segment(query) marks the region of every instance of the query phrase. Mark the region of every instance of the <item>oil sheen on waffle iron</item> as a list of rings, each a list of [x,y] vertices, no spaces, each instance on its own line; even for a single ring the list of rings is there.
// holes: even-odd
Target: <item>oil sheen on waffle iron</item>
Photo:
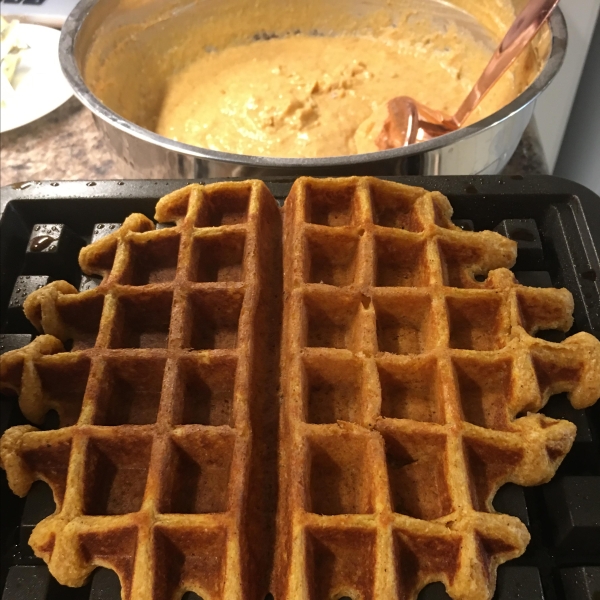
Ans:
[[[123,600],[178,600],[189,590],[206,600],[263,599],[270,591],[276,600],[413,600],[428,583],[441,582],[454,600],[490,599],[494,594],[497,566],[524,553],[530,535],[520,519],[494,511],[494,494],[506,482],[529,486],[549,481],[574,442],[575,425],[539,414],[551,395],[565,391],[576,409],[592,405],[600,394],[600,342],[585,332],[555,343],[534,336],[538,330],[571,328],[573,301],[569,291],[519,286],[509,269],[516,260],[516,243],[496,233],[464,231],[452,223],[450,202],[439,193],[370,178],[300,179],[295,182],[282,214],[267,188],[258,181],[189,186],[158,201],[156,222],[175,225],[159,229],[143,215],[131,215],[122,226],[82,250],[79,264],[86,275],[102,277],[99,286],[82,292],[59,280],[34,292],[25,300],[25,314],[44,335],[0,358],[0,387],[18,394],[23,415],[39,426],[50,409],[58,411],[61,428],[44,431],[30,425],[12,427],[1,437],[0,456],[12,490],[23,497],[37,478],[51,484],[57,511],[35,527],[29,543],[62,585],[81,586],[97,565],[117,572]]]

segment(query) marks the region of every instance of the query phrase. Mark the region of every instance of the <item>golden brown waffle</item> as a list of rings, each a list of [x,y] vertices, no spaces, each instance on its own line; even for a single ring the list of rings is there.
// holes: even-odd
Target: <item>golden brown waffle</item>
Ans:
[[[156,221],[176,225],[158,230],[144,215],[130,215],[119,230],[85,248],[79,257],[83,272],[104,276],[97,289],[79,293],[67,282],[55,282],[29,296],[24,307],[28,317],[44,334],[24,349],[5,354],[0,363],[1,388],[19,393],[21,410],[30,421],[40,424],[50,408],[59,412],[61,429],[42,432],[31,426],[12,427],[2,438],[0,455],[12,490],[23,496],[36,478],[52,486],[57,511],[38,525],[29,539],[35,553],[47,562],[51,572],[61,584],[80,586],[97,565],[114,569],[120,578],[124,600],[171,600],[190,590],[206,599],[263,598],[268,590],[274,544],[273,516],[277,497],[276,453],[281,271],[281,225],[279,208],[265,185],[258,181],[207,185],[192,185],[162,198],[156,208]],[[73,343],[68,353],[61,342]]]
[[[517,518],[496,513],[491,503],[496,492],[506,481],[531,486],[550,480],[574,440],[575,425],[536,414],[551,395],[565,390],[577,409],[592,404],[600,394],[600,342],[582,332],[557,345],[532,336],[540,329],[570,329],[573,302],[567,290],[525,288],[517,284],[510,270],[516,256],[516,244],[494,232],[464,232],[450,222],[452,207],[441,194],[370,178],[297,179],[284,207],[284,317],[282,351],[283,395],[280,442],[280,495],[277,561],[274,582],[276,600],[373,599],[414,599],[426,584],[441,580],[454,600],[485,600],[493,596],[497,565],[523,553],[530,535]]]
[[[298,179],[285,207],[281,424],[278,420],[277,395],[282,304],[280,215],[274,200],[260,181],[189,186],[160,200],[155,219],[175,226],[158,230],[143,215],[131,215],[119,230],[81,251],[82,270],[104,277],[98,289],[79,293],[66,282],[55,282],[31,295],[24,306],[28,318],[44,333],[26,348],[5,354],[0,361],[0,388],[17,392],[24,415],[39,424],[50,409],[59,412],[61,429],[44,432],[28,425],[7,430],[0,443],[0,457],[13,490],[23,496],[36,478],[51,485],[58,510],[35,528],[29,542],[61,583],[80,586],[96,565],[117,571],[125,600],[178,600],[187,589],[208,600],[263,600],[271,581],[276,600],[411,600],[429,582],[441,580],[454,600],[486,599],[493,594],[497,565],[522,553],[530,536],[520,520],[493,511],[493,494],[507,481],[530,486],[549,480],[573,442],[575,426],[537,414],[551,394],[567,391],[575,408],[589,406],[600,394],[600,342],[581,332],[558,345],[533,337],[538,329],[569,329],[573,302],[568,291],[518,286],[508,268],[514,263],[517,245],[495,232],[465,232],[451,224],[451,206],[441,194],[369,178],[314,180]],[[275,545],[274,518],[278,493],[278,541]]]

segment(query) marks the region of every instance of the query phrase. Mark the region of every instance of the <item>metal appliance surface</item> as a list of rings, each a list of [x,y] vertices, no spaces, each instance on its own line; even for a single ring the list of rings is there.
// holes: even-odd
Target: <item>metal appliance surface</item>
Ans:
[[[195,16],[205,15],[208,21],[219,11],[228,13],[244,4],[244,0],[232,0],[216,3],[205,0],[172,0],[168,2],[169,16],[165,18],[165,3],[160,0],[81,0],[64,25],[60,45],[60,56],[63,70],[77,97],[93,112],[97,124],[118,156],[123,159],[131,175],[160,178],[175,177],[195,178],[235,176],[240,177],[261,177],[277,175],[345,175],[350,174],[403,175],[495,174],[500,172],[512,155],[532,115],[536,99],[552,80],[562,63],[566,51],[567,33],[564,17],[558,8],[541,32],[546,34],[546,61],[535,80],[512,102],[481,121],[437,138],[408,147],[348,156],[300,159],[246,156],[201,148],[168,139],[118,114],[94,95],[84,77],[85,66],[99,31],[113,37],[115,46],[119,45],[119,30],[131,38],[127,28],[132,19],[143,20],[151,25],[135,40],[141,50],[160,47],[169,52],[165,31],[176,26],[182,28],[181,39],[189,39],[194,18],[185,18],[191,9]],[[336,0],[339,4],[363,14],[380,9],[387,4],[384,0]],[[109,59],[112,48],[107,48],[104,55],[95,59],[100,62]],[[152,69],[155,65],[149,60],[142,68]],[[121,89],[122,96],[132,90]]]

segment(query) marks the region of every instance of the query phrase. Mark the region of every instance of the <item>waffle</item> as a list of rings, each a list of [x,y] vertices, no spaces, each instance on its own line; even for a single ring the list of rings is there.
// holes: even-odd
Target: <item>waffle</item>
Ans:
[[[497,565],[523,553],[530,536],[519,519],[496,513],[491,501],[504,482],[533,485],[550,480],[574,440],[575,425],[536,414],[552,394],[566,391],[576,409],[591,405],[600,395],[600,342],[582,332],[557,345],[535,336],[538,330],[571,328],[573,301],[569,291],[520,287],[508,269],[515,261],[517,244],[494,232],[466,232],[452,224],[450,203],[440,194],[371,178],[299,179],[295,183],[285,206],[282,238],[279,208],[263,184],[256,181],[189,186],[158,201],[155,220],[172,227],[158,228],[143,215],[131,215],[117,231],[81,250],[82,271],[103,278],[97,289],[78,293],[68,282],[54,282],[30,295],[25,304],[26,316],[45,334],[0,359],[0,389],[17,393],[23,414],[38,426],[52,409],[59,414],[61,428],[47,431],[28,426],[10,428],[0,440],[0,456],[12,490],[23,497],[36,478],[50,483],[58,510],[35,527],[29,542],[61,584],[80,586],[97,565],[117,571],[124,600],[178,600],[189,590],[206,600],[263,600],[270,589],[277,600],[412,600],[427,583],[441,580],[454,600],[487,599],[493,595]],[[277,385],[281,369],[281,411]]]
[[[277,556],[273,584],[276,600],[358,599],[413,600],[426,584],[440,580],[454,600],[483,600],[493,597],[497,565],[523,554],[530,535],[518,518],[496,513],[491,503],[496,492],[506,481],[529,486],[549,481],[572,444],[576,426],[537,414],[552,394],[566,391],[574,407],[587,407],[600,396],[600,343],[589,334],[579,333],[558,344],[534,337],[538,330],[571,328],[573,304],[569,291],[518,286],[510,270],[516,258],[516,244],[494,232],[466,232],[451,223],[452,207],[442,194],[370,178],[325,179],[300,178],[295,183],[284,207],[284,315],[282,345],[283,401],[280,435],[280,495]]]
[[[175,225],[157,229],[144,215],[132,214],[117,231],[81,250],[80,264],[84,273],[103,276],[99,287],[81,293],[64,281],[56,281],[29,296],[24,306],[27,317],[44,333],[23,349],[4,354],[0,363],[1,390],[19,393],[22,412],[32,422],[40,425],[49,409],[58,412],[61,428],[44,432],[28,425],[11,428],[2,437],[0,455],[12,490],[24,496],[36,478],[51,485],[57,511],[36,526],[29,543],[61,584],[80,587],[96,566],[109,567],[119,575],[123,600],[172,600],[191,590],[206,600],[264,596],[268,590],[274,544],[274,512],[276,507],[277,387],[281,291],[281,219],[278,205],[262,181],[236,183],[188,186],[161,199],[156,208],[156,221]]]

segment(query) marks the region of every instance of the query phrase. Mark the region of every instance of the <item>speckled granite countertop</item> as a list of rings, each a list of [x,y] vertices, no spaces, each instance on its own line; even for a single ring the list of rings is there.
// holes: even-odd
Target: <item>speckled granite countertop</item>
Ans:
[[[5,133],[0,136],[0,186],[8,185],[19,181],[52,179],[65,180],[121,179],[126,177],[126,170],[118,158],[113,155],[94,123],[91,112],[73,97],[56,111],[26,126]],[[540,174],[548,171],[535,126],[533,122],[527,129],[520,144],[504,172],[511,175]]]

